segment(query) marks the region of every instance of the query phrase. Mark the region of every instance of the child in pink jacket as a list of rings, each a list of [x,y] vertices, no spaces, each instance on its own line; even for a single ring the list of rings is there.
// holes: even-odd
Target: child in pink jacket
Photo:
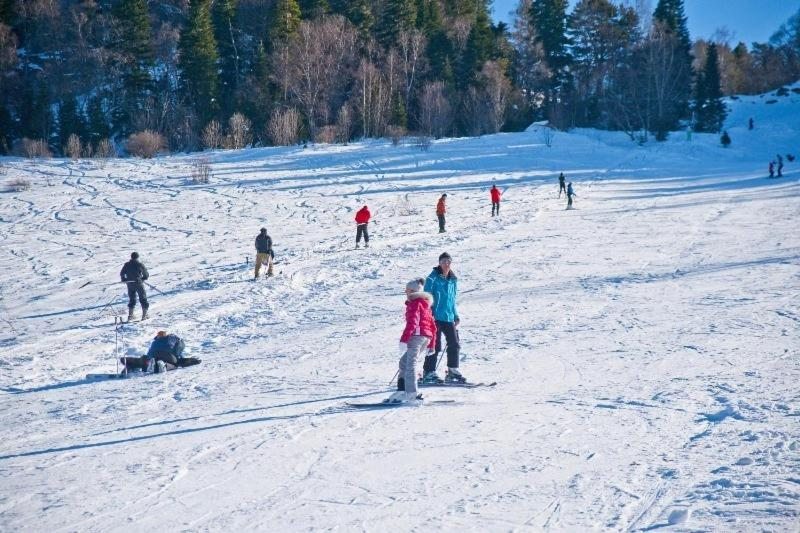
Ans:
[[[417,394],[416,363],[417,359],[428,351],[434,349],[436,333],[436,325],[431,310],[433,295],[423,291],[424,279],[416,279],[409,282],[406,286],[406,324],[400,340],[401,348],[403,352],[399,362],[399,374],[397,386],[398,391],[385,401],[391,403],[402,403],[409,402],[416,403],[422,400],[422,396]]]

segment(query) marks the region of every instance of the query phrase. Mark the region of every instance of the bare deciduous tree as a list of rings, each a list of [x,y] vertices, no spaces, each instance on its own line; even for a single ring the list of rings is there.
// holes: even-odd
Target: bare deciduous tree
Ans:
[[[424,36],[421,31],[415,29],[411,31],[401,31],[398,38],[399,49],[402,61],[402,67],[404,79],[404,100],[405,108],[409,110],[412,91],[417,77],[418,71],[421,70],[421,62],[424,57],[425,45],[426,41]]]
[[[229,149],[241,149],[248,145],[252,142],[252,122],[242,114],[237,112],[230,117],[228,124],[228,133],[225,138],[225,147]]]
[[[276,76],[278,84],[287,87],[290,94],[304,112],[313,136],[318,125],[331,123],[331,115],[345,100],[344,90],[349,79],[348,72],[352,67],[356,54],[357,30],[344,18],[338,15],[323,17],[317,20],[302,22],[288,49],[289,59],[284,65],[276,65]]]
[[[73,133],[68,136],[66,145],[64,148],[64,153],[69,157],[74,160],[79,159],[83,152],[83,147],[80,139],[77,134]]]
[[[294,108],[278,109],[274,110],[267,126],[267,135],[273,144],[279,146],[286,146],[295,144],[299,141],[300,123],[300,113]]]
[[[203,146],[208,149],[216,149],[221,147],[222,139],[222,132],[221,127],[218,121],[212,120],[204,127],[201,137]]]
[[[484,65],[480,74],[480,78],[483,82],[484,93],[485,93],[488,112],[488,121],[490,128],[490,132],[494,133],[499,132],[505,122],[506,111],[512,90],[511,82],[506,76],[500,63],[493,61],[488,61]]]
[[[451,105],[446,96],[446,91],[445,84],[440,81],[427,83],[423,88],[419,101],[419,113],[418,122],[423,132],[428,135],[438,138],[444,136],[450,129],[453,119],[453,114]]]

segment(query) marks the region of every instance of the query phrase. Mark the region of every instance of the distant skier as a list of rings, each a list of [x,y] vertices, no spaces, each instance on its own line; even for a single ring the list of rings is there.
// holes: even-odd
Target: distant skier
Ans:
[[[435,346],[436,326],[431,310],[433,295],[423,291],[424,279],[415,279],[406,284],[405,292],[407,299],[405,303],[406,309],[405,316],[406,322],[405,327],[400,339],[400,345],[402,353],[399,363],[397,390],[386,401],[390,403],[402,403],[422,400],[422,396],[417,394],[416,363],[418,357],[427,352],[432,352]]]
[[[129,309],[128,322],[134,319],[134,310],[138,296],[141,305],[142,313],[141,320],[147,319],[147,313],[149,306],[144,285],[144,281],[149,278],[149,274],[145,266],[138,260],[140,255],[136,252],[132,252],[129,261],[124,264],[120,272],[121,281],[127,285],[127,290],[129,298],[128,309]]]
[[[496,185],[493,185],[490,191],[490,194],[492,206],[492,217],[499,214],[500,206],[501,192]]]
[[[774,167],[775,165],[774,161],[770,161],[769,165],[768,166],[769,172],[769,176],[770,178],[774,178]]]
[[[446,203],[447,194],[445,193],[441,195],[436,207],[436,212],[439,224],[439,233],[445,233],[445,218],[446,208],[445,201]]]
[[[779,154],[776,155],[777,159],[777,177],[782,177],[783,161],[783,157]]]
[[[568,199],[567,208],[568,209],[572,209],[573,207],[573,196],[577,196],[574,192],[572,184],[572,182],[570,182],[567,186],[566,194]]]
[[[752,117],[750,117],[748,123],[748,128],[749,130],[753,130],[754,128],[754,121]]]
[[[438,355],[442,350],[441,337],[443,333],[447,343],[447,363],[448,369],[444,381],[459,383],[467,382],[459,369],[459,358],[460,346],[457,328],[460,322],[456,304],[458,289],[458,280],[455,274],[451,269],[452,257],[446,251],[439,256],[439,265],[432,270],[425,282],[424,291],[433,294],[434,301],[432,309],[436,324],[436,340],[434,353],[427,356],[424,361],[422,382],[427,383],[443,383],[436,373],[436,366]]]
[[[258,280],[260,269],[262,264],[267,266],[267,271],[266,276],[269,277],[273,276],[273,263],[274,253],[272,249],[272,239],[267,233],[267,229],[262,227],[259,234],[255,240],[256,257],[255,264],[255,271],[254,280]]]
[[[355,220],[357,225],[356,242],[355,248],[358,248],[362,235],[363,235],[365,246],[366,249],[368,247],[369,237],[367,228],[371,215],[366,204],[356,213]]]
[[[565,181],[565,177],[562,171],[559,176],[559,192],[558,197],[560,198],[562,191],[566,194]]]

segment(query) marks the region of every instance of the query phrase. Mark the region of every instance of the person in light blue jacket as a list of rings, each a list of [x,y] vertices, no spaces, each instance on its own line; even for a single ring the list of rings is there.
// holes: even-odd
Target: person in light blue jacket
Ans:
[[[451,267],[452,257],[445,251],[439,257],[439,265],[435,267],[425,281],[424,291],[433,295],[432,311],[437,327],[435,350],[426,357],[424,362],[422,384],[432,384],[445,382],[458,383],[465,383],[466,379],[459,371],[459,357],[460,347],[457,328],[460,323],[457,307],[458,279]],[[447,371],[444,381],[436,373],[436,365],[439,354],[442,350],[441,337],[443,333],[447,343]]]

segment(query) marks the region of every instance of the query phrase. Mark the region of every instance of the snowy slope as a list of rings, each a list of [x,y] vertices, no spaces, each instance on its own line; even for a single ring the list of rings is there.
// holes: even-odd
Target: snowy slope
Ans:
[[[115,161],[99,168],[94,162],[2,160],[6,179],[30,178],[30,191],[0,193],[0,531],[231,531],[381,530],[562,531],[611,530],[797,531],[800,520],[800,342],[799,163],[787,163],[782,180],[764,178],[768,161],[776,153],[800,155],[800,94],[770,104],[754,96],[731,101],[731,148],[720,148],[717,135],[674,135],[665,143],[636,146],[622,134],[596,131],[557,133],[548,149],[538,131],[435,142],[429,151],[374,141],[341,146],[260,149],[211,153],[212,182],[201,186],[190,182],[192,155]],[[347,401],[376,401],[389,395],[402,325],[405,281],[428,273],[442,250],[451,253],[459,277],[463,374],[475,381],[499,381],[496,389],[425,390],[426,399],[456,399],[456,404],[357,413],[344,408]],[[132,250],[138,250],[151,273],[151,321],[124,326],[120,353],[143,354],[158,328],[180,333],[202,365],[164,375],[86,383],[85,373],[114,370],[114,316],[126,312],[118,271]],[[252,283],[253,239],[264,224],[275,241],[277,277]],[[353,250],[355,211],[366,202],[374,213],[370,250]],[[577,210],[568,211],[556,195],[559,170],[575,183]],[[500,218],[489,217],[488,188],[493,180],[506,191]],[[448,192],[448,233],[437,235],[434,202]]]

